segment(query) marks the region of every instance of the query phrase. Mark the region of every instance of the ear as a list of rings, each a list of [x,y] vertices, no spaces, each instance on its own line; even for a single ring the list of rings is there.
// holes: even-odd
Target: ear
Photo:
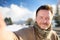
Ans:
[[[53,13],[51,16],[51,19],[53,19]]]

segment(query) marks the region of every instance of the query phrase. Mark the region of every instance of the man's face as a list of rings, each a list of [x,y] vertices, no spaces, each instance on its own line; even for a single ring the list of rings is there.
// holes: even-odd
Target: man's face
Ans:
[[[37,16],[36,17],[36,21],[38,25],[41,29],[48,29],[50,27],[52,18],[52,14],[51,11],[47,10],[39,10]]]

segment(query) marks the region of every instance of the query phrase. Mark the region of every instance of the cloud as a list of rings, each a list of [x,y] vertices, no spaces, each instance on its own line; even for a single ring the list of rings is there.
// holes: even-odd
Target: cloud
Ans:
[[[35,19],[35,15],[36,9],[35,11],[31,11],[27,8],[23,7],[22,5],[20,6],[14,5],[16,4],[11,4],[10,8],[6,7],[1,7],[0,5],[0,13],[2,13],[4,18],[7,17],[11,17],[12,21],[15,22],[21,20],[25,20],[30,17],[34,19]],[[56,5],[52,5],[53,9],[53,12],[56,13]]]
[[[1,7],[0,5],[0,11],[3,15],[4,19],[6,17],[11,17],[13,22],[18,21],[23,19],[27,19],[29,17],[33,17],[33,12],[26,8],[17,6],[18,5],[12,4],[11,4],[10,8],[6,7]]]

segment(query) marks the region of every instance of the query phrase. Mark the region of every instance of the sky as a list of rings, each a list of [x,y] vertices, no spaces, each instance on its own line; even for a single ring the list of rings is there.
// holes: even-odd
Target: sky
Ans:
[[[2,13],[4,18],[7,17],[11,17],[12,21],[15,22],[21,20],[25,20],[30,17],[34,19],[35,17],[35,12],[38,7],[45,4],[56,5],[57,4],[57,0],[0,0],[0,13]],[[54,10],[55,10],[55,9],[54,8]]]
[[[60,0],[57,1],[60,6]]]

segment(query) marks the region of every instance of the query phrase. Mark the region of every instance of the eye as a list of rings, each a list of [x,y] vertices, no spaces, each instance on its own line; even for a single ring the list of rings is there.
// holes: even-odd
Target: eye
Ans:
[[[43,16],[37,16],[38,19],[43,19]]]
[[[49,20],[49,18],[46,18],[46,20]]]
[[[39,17],[41,19],[44,17]]]

